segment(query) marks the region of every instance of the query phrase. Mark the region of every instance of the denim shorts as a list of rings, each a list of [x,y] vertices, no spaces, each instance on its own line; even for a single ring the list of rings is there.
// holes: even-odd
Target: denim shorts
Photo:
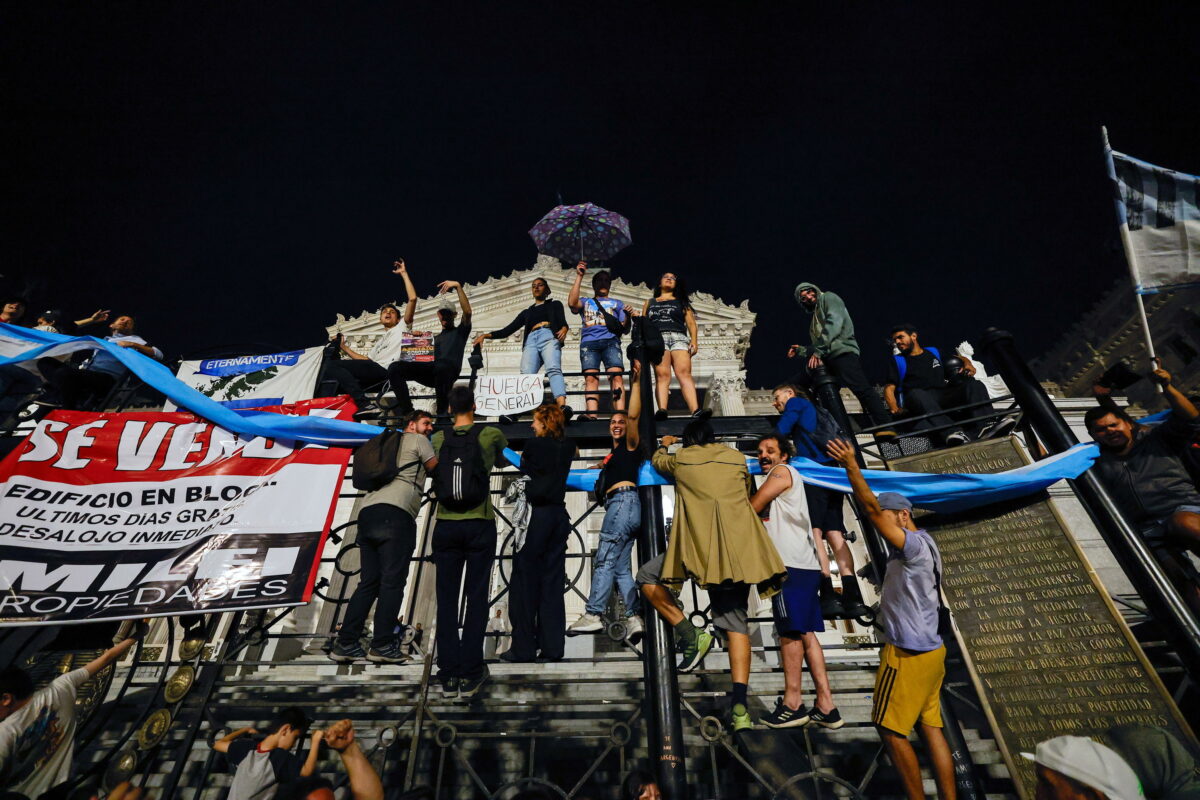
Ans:
[[[667,331],[663,331],[662,334],[666,351],[688,351],[690,346],[690,334],[683,332]]]
[[[615,337],[584,341],[580,342],[580,358],[582,371],[599,371],[602,364],[605,369],[624,368],[619,338]]]

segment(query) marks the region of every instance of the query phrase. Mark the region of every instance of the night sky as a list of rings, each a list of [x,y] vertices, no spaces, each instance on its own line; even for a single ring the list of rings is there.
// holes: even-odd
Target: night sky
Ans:
[[[611,264],[626,279],[648,281],[668,268],[730,303],[747,299],[759,318],[749,354],[750,385],[771,385],[795,367],[782,356],[790,341],[807,341],[807,323],[791,296],[800,279],[838,291],[850,306],[872,371],[883,377],[886,327],[901,320],[917,323],[926,344],[951,345],[994,324],[1012,330],[1027,357],[1041,353],[1125,272],[1099,142],[1104,123],[1116,149],[1173,169],[1200,173],[1200,76],[1194,11],[1143,6],[1117,19],[1095,4],[1016,12],[907,5],[732,3],[712,14],[681,4],[106,3],[59,5],[30,2],[0,7],[3,72],[3,289],[28,293],[33,311],[55,306],[81,317],[100,306],[138,314],[141,334],[172,356],[226,342],[260,342],[286,349],[319,343],[337,312],[351,314],[402,295],[390,262],[404,256],[424,293],[448,276],[471,282],[532,265],[536,255],[526,230],[557,202],[595,202],[629,217],[635,242]]]

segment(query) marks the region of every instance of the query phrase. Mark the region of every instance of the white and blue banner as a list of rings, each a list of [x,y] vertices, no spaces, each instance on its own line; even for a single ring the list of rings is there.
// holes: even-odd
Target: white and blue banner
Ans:
[[[289,404],[313,398],[322,362],[323,347],[315,347],[274,354],[236,356],[181,362],[177,375],[180,381],[230,409],[244,409]],[[176,410],[175,404],[169,400],[163,410],[168,411]]]
[[[1115,151],[1106,146],[1109,176],[1114,184],[1117,215],[1136,290],[1140,294],[1153,294],[1159,291],[1200,286],[1200,178],[1154,165]]]

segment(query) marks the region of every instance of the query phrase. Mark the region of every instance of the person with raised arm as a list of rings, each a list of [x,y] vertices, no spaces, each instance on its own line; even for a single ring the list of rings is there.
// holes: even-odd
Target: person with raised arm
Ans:
[[[621,349],[621,336],[629,330],[632,320],[629,308],[620,300],[610,297],[611,275],[608,270],[599,270],[592,278],[593,298],[580,298],[580,289],[588,265],[582,261],[576,265],[576,277],[568,296],[568,307],[582,318],[580,346],[580,360],[585,382],[586,418],[594,419],[599,407],[599,372],[602,366],[608,373],[614,408],[619,411],[624,409],[624,365]]]

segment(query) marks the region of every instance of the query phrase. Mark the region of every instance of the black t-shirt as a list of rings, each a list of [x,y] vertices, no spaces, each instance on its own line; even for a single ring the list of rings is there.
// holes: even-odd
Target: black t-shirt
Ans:
[[[670,332],[687,333],[687,328],[685,322],[685,314],[682,304],[678,299],[664,300],[653,299],[650,304],[647,311],[647,317],[661,332]]]
[[[941,362],[930,350],[926,349],[920,355],[914,356],[900,355],[906,361],[906,371],[902,384],[899,379],[899,371],[894,359],[890,369],[888,383],[899,386],[903,389],[941,389],[947,384]]]
[[[606,494],[609,488],[618,483],[627,482],[637,483],[638,474],[643,458],[640,447],[631,451],[623,441],[619,446],[613,448],[605,463],[603,476],[604,484],[600,489],[600,494]]]
[[[526,496],[532,506],[562,505],[565,501],[566,482],[576,447],[570,440],[558,440],[551,437],[535,437],[527,442],[522,453],[521,468],[531,479],[526,489]]]
[[[471,331],[471,321],[465,321],[450,329],[444,329],[434,336],[434,348],[435,362],[444,362],[451,363],[457,367],[461,367],[465,346]]]

